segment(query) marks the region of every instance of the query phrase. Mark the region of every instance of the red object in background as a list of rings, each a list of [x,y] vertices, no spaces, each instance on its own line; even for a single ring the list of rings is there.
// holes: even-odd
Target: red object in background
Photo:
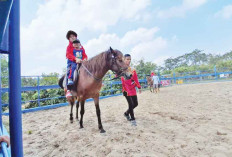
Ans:
[[[170,80],[162,80],[161,82],[162,86],[169,86],[170,84]]]
[[[151,77],[154,76],[154,72],[152,72],[151,75]]]

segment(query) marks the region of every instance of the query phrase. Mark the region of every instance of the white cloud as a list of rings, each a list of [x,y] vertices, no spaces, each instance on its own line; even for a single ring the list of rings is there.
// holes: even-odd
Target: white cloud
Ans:
[[[139,59],[143,57],[144,59],[148,61],[152,61],[155,58],[161,54],[157,54],[160,52],[163,52],[160,50],[164,50],[162,49],[166,48],[167,44],[166,40],[161,37],[157,37],[159,38],[156,38],[148,42],[144,42],[140,43],[134,47],[131,51],[131,52],[135,59]]]
[[[170,59],[170,56],[164,55],[165,56],[161,56],[154,59],[153,62],[160,66],[162,66],[164,64],[164,60],[168,59],[169,57]]]
[[[140,28],[139,29],[132,31],[130,31],[126,33],[121,41],[121,44],[125,46],[133,44],[133,45],[138,43],[140,42],[144,42],[152,40],[154,38],[154,34],[158,31],[159,31],[159,28],[157,27],[155,27],[150,29]]]
[[[225,19],[230,19],[232,16],[232,5],[226,5],[228,6],[224,6],[222,10],[218,11],[215,15],[217,17],[221,17]]]
[[[186,12],[194,9],[197,8],[206,3],[207,0],[183,0],[181,5],[179,6],[175,6],[170,8],[166,10],[160,10],[158,13],[157,17],[160,18],[164,18],[181,17],[185,17]]]
[[[115,48],[119,49],[121,48],[120,45],[120,38],[115,34],[102,34],[98,37],[100,38],[95,38],[88,41],[87,44],[84,45],[87,53],[89,54],[87,55],[91,57],[93,56],[108,49],[110,46],[115,49]]]
[[[67,30],[74,30],[79,34],[85,34],[86,31],[91,31],[97,33],[106,32],[109,26],[116,25],[121,20],[143,20],[147,15],[145,13],[146,9],[150,4],[150,0],[120,0],[116,1],[112,0],[103,0],[99,1],[85,0],[50,0],[41,5],[40,5],[35,17],[28,26],[21,27],[22,69],[22,74],[28,73],[32,69],[38,69],[38,65],[48,67],[43,71],[37,70],[36,74],[40,74],[43,72],[47,73],[52,69],[59,73],[66,64],[65,54],[67,43],[65,37]],[[109,37],[109,45],[115,43],[114,36]]]
[[[137,60],[143,58],[148,61],[152,61],[158,56],[162,55],[162,51],[167,47],[167,41],[161,37],[156,37],[155,34],[159,29],[160,28],[155,27],[150,29],[142,28],[138,28],[137,30],[133,30],[128,32],[121,38],[119,37],[115,34],[103,34],[98,37],[100,38],[89,40],[85,46],[86,50],[89,54],[93,55],[97,54],[100,50],[105,50],[111,46],[120,50],[124,53],[130,53],[132,56],[132,58]]]

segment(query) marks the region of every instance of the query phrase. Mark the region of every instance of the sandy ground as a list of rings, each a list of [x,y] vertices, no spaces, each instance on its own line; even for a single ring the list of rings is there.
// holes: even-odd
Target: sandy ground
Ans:
[[[201,157],[232,157],[232,82],[213,83],[173,86],[172,87],[162,88],[160,93],[156,94],[146,91],[138,95],[139,105],[135,110],[135,114],[137,122],[137,127],[131,125],[123,116],[124,111],[128,108],[125,98],[121,96],[100,100],[103,126],[107,133],[100,134],[97,125],[97,118],[93,102],[86,103],[86,111],[84,117],[84,129],[79,129],[79,124],[77,120],[71,125],[69,119],[70,106],[50,110],[24,114],[23,117],[23,130],[24,152],[26,157],[67,157],[90,156],[97,156],[101,157],[108,156],[118,156],[122,157],[135,156],[141,157],[142,156],[173,157],[184,156],[188,157],[192,156]]]

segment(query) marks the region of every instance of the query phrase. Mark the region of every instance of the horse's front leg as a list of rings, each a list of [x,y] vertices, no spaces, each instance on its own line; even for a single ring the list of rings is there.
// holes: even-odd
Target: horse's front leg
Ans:
[[[69,102],[71,106],[70,118],[70,122],[73,123],[73,110],[74,100],[70,100]]]
[[[105,133],[106,132],[103,128],[101,120],[101,113],[99,105],[99,97],[98,95],[95,99],[94,97],[95,108],[96,106],[96,112],[98,120],[98,125],[100,132],[101,133]]]
[[[80,113],[81,115],[80,124],[80,128],[83,128],[83,116],[85,112],[84,106],[85,102],[86,101],[81,101],[81,109]]]
[[[78,121],[78,111],[79,105],[79,101],[77,99],[76,104],[76,118]]]

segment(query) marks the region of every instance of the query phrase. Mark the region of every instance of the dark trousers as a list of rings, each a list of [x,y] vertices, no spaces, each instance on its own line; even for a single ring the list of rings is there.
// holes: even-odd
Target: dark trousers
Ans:
[[[135,109],[138,105],[137,95],[133,96],[127,96],[126,92],[123,93],[123,94],[125,97],[128,103],[128,107],[129,105],[127,112],[126,110],[125,114],[130,115],[131,119],[131,120],[135,120],[134,113],[134,107]]]

